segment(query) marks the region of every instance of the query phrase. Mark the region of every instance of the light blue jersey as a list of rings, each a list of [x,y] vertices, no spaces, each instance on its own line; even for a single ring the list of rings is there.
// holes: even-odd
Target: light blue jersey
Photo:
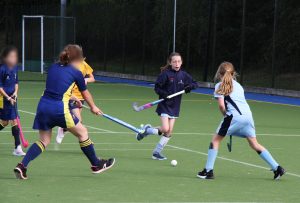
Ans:
[[[244,91],[243,87],[237,82],[238,81],[233,80],[233,90],[231,94],[227,96],[224,96],[216,93],[217,90],[219,89],[221,82],[217,83],[215,87],[215,91],[214,96],[216,98],[224,98],[226,107],[227,115],[234,115],[232,116],[238,115],[251,114],[251,111],[249,106],[245,98]]]
[[[220,136],[233,135],[243,137],[255,137],[255,131],[254,122],[252,117],[252,113],[248,104],[245,98],[244,92],[243,88],[237,81],[233,80],[233,90],[230,94],[226,96],[222,95],[216,93],[222,83],[217,83],[215,87],[215,91],[214,96],[216,98],[224,98],[225,105],[226,109],[226,115],[223,120],[220,124],[217,130],[217,134],[222,135]]]

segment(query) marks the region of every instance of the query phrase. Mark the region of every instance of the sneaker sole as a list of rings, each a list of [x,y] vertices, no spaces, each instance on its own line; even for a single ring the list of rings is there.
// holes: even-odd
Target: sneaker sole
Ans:
[[[21,157],[26,155],[26,153],[22,154],[18,154],[14,152],[12,153],[14,156]]]
[[[207,176],[203,176],[197,175],[198,178],[203,179],[210,180],[214,179],[214,177],[210,178],[207,178]]]
[[[27,178],[28,177],[24,177],[23,174],[22,170],[18,168],[15,168],[14,171],[16,178],[22,180],[26,180]]]
[[[167,158],[161,159],[158,158],[154,156],[152,156],[152,159],[155,160],[164,161],[162,160],[167,160]]]
[[[113,158],[113,162],[110,166],[100,170],[96,171],[92,171],[93,174],[98,174],[103,172],[113,167],[115,163],[115,158]]]

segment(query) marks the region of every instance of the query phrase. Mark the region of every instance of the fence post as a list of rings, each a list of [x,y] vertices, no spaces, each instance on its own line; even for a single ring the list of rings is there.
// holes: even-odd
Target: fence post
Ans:
[[[173,52],[175,52],[176,48],[176,25],[177,9],[177,0],[174,0],[174,6],[173,21]]]
[[[208,27],[207,41],[206,54],[206,59],[203,74],[203,81],[206,82],[207,82],[208,76],[208,69],[210,61],[210,52],[211,36],[212,22],[213,10],[213,6],[214,0],[209,0],[209,10]]]
[[[277,20],[278,0],[274,0],[274,16],[273,31],[272,48],[272,72],[271,77],[272,75],[271,83],[271,87],[274,88],[275,86],[275,77],[276,61],[276,40],[277,24]]]
[[[239,69],[240,75],[240,80],[241,84],[243,84],[243,80],[244,80],[243,76],[244,62],[244,51],[245,35],[245,21],[246,5],[246,0],[243,0],[242,5],[242,16],[241,33],[241,42],[240,59],[240,65]]]

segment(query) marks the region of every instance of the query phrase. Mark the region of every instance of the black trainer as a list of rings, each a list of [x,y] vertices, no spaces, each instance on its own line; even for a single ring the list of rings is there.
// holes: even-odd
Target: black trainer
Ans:
[[[147,130],[148,129],[152,127],[150,124],[148,124],[144,125],[141,129],[143,130],[143,132],[139,133],[136,134],[136,138],[139,142],[140,141],[145,137],[148,135]]]
[[[203,171],[202,171],[197,174],[197,178],[198,177],[202,179],[214,179],[214,177],[213,170],[207,171],[204,167]]]
[[[274,173],[274,180],[279,180],[281,176],[283,176],[284,175],[286,171],[284,170],[285,169],[280,166],[278,166],[276,170],[277,171],[273,171]]]
[[[18,163],[18,164],[14,170],[15,175],[17,179],[21,179],[23,180],[27,179],[27,173],[26,175],[27,169],[22,163]]]
[[[92,173],[96,174],[101,173],[109,169],[113,166],[115,162],[115,158],[110,158],[107,160],[104,159],[100,160],[100,164],[97,166],[93,166],[91,167]]]

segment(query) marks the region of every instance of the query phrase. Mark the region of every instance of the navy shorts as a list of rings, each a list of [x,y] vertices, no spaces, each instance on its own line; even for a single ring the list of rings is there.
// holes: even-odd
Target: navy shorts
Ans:
[[[69,102],[64,103],[63,101],[59,101],[42,97],[39,102],[37,109],[37,112],[34,120],[33,129],[42,130],[49,130],[57,126],[61,127],[62,128],[71,128],[75,126],[79,121],[79,120],[76,116],[72,114],[69,108]]]
[[[70,110],[77,109],[77,108],[81,108],[83,107],[79,107],[77,106],[75,101],[74,100],[70,100],[69,102],[69,106]],[[84,100],[80,100],[82,104],[84,104]]]
[[[10,103],[10,101],[9,101],[2,96],[0,96],[0,119],[6,121],[13,120],[17,118],[17,114],[15,106]]]

